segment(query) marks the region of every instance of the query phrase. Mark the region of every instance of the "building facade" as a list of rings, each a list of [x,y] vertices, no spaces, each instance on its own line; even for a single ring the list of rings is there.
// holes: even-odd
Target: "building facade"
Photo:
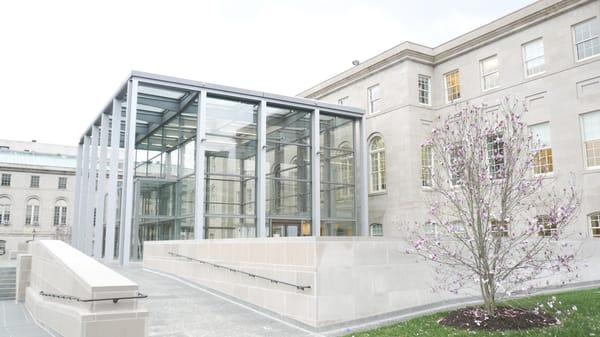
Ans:
[[[576,186],[582,189],[582,202],[580,215],[571,227],[571,232],[589,240],[600,237],[600,2],[585,0],[541,0],[434,48],[405,42],[303,92],[299,96],[366,109],[369,147],[369,221],[372,234],[402,237],[406,231],[406,223],[427,221],[427,202],[431,195],[432,156],[422,145],[430,134],[434,120],[439,116],[450,113],[466,103],[475,104],[484,103],[490,111],[499,109],[500,98],[515,97],[524,102],[528,110],[526,118],[531,131],[540,136],[543,143],[534,172],[565,183],[574,175]]]
[[[40,143],[0,140],[0,259],[7,259],[11,252],[20,250],[20,245],[36,238],[49,238],[70,241],[70,228],[73,222],[76,157],[76,147]]]
[[[78,151],[75,226],[73,230],[73,245],[90,255],[111,260],[117,254],[123,264],[143,256],[143,241],[164,240],[333,235],[338,236],[353,236],[367,233],[366,130],[363,112],[359,109],[292,97],[287,97],[138,72],[134,72],[81,138]],[[124,165],[121,172],[117,164],[122,160]]]

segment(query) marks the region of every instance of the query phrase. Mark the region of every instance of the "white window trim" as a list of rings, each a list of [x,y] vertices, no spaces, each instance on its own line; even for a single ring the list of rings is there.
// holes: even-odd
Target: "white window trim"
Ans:
[[[426,75],[422,74],[418,74],[417,80],[418,96],[418,103],[422,105],[429,106],[433,105],[432,104],[431,98],[432,100],[431,85],[432,81],[431,80],[431,76]],[[427,93],[428,93],[427,98],[428,103],[424,103],[420,102],[420,90],[419,81],[421,77],[423,77],[427,79],[428,84],[428,88]]]
[[[535,167],[532,167],[532,172],[534,176],[539,177],[543,177],[548,176],[546,177],[554,176],[554,150],[552,146],[552,142],[549,146],[548,146],[537,148],[533,150],[535,156],[537,153],[537,151],[548,149],[552,149],[552,163],[553,169],[551,172],[541,173],[535,173]],[[548,124],[549,132],[551,132],[550,121],[545,121],[537,123],[529,125],[528,124],[528,128],[531,128],[540,125],[544,124]],[[552,141],[552,137],[550,134],[550,141],[551,143]]]
[[[371,149],[374,138],[381,138],[383,141],[383,137],[380,135],[376,135],[370,138],[369,145],[369,166],[368,164],[369,172],[369,194],[376,194],[385,193],[388,187],[375,190],[372,180],[373,173],[372,160],[373,153],[383,153],[384,162],[388,163],[385,157],[385,140],[384,143],[383,149],[379,149],[373,152]],[[386,169],[384,169],[381,176],[385,177]],[[379,176],[379,180],[381,180]],[[387,180],[386,185],[387,187]],[[387,169],[387,164],[386,167]]]
[[[381,88],[379,83],[377,83],[367,88],[367,92],[368,114],[370,115],[377,114],[383,111],[380,110],[378,111],[373,111],[373,103],[381,100],[382,99],[381,92]],[[372,89],[378,87],[379,89],[379,96],[376,100],[372,100],[371,95],[372,97]]]
[[[443,74],[444,89],[444,95],[446,104],[448,104],[460,101],[462,98],[461,92],[460,87],[460,72],[458,68],[451,70]],[[459,82],[458,80],[459,86],[459,94],[461,97],[458,98],[453,100],[449,100],[448,93],[448,85],[447,76],[453,72],[457,72],[459,76]]]
[[[524,77],[527,78],[533,78],[541,75],[545,73],[546,73],[546,61],[545,48],[543,36],[529,41],[522,44],[522,51],[523,65]],[[534,59],[528,60],[526,59],[525,46],[531,43],[538,41],[538,40],[542,41],[542,45],[544,48],[544,54],[537,58],[543,58],[544,60],[544,70],[541,71],[537,73],[530,75],[528,75],[527,67],[527,63],[528,61],[532,61]]]
[[[499,72],[499,60],[497,61],[498,63],[498,68],[496,71],[488,73],[484,73],[484,68],[483,66],[484,62],[493,58],[499,59],[498,58],[498,54],[494,54],[494,55],[489,56],[480,60],[479,62],[480,66],[480,70],[481,86],[482,92],[486,92],[500,87],[499,83],[497,83],[495,87],[485,88],[485,79],[486,77],[491,75],[498,74],[498,78],[500,77]]]
[[[581,21],[572,25],[571,28],[572,41],[574,56],[575,63],[576,63],[589,60],[598,57],[600,57],[600,53],[580,59],[578,59],[577,46],[576,36],[575,31],[575,26],[582,24],[589,21],[595,20],[599,20],[600,19],[596,16],[589,18]],[[591,38],[580,42],[578,43],[582,43],[593,39],[596,37]]]
[[[433,188],[434,183],[433,179],[434,169],[434,163],[433,156],[434,158],[433,149],[430,149],[430,156],[431,164],[430,168],[431,172],[431,185],[429,186],[424,186],[423,183],[423,169],[422,156],[422,152],[421,153],[421,170],[420,174],[421,188],[427,190],[432,190]],[[420,150],[423,151],[423,148],[427,146],[428,145],[422,145]]]
[[[592,227],[592,216],[599,215],[600,217],[600,211],[596,211],[589,213],[587,216],[588,223],[590,231],[590,237],[593,239],[600,239],[600,236],[594,236],[593,231],[593,230],[597,228],[600,229],[600,225],[599,223],[599,227]]]
[[[590,111],[580,114],[579,113],[580,127],[580,135],[581,133],[580,139],[581,147],[583,154],[583,166],[585,171],[593,171],[598,170],[600,169],[600,165],[591,166],[587,166],[588,160],[588,158],[585,143],[586,142],[585,137],[585,131],[584,126],[585,128],[584,120],[583,116],[589,113],[593,113],[595,112],[600,113],[600,110],[596,110],[594,111]]]

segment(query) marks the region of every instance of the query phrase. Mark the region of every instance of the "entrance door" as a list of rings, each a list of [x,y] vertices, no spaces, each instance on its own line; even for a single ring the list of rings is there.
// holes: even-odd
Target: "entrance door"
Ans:
[[[272,234],[271,232],[272,237],[282,237],[299,236],[301,235],[300,226],[300,221],[280,220],[272,220]]]

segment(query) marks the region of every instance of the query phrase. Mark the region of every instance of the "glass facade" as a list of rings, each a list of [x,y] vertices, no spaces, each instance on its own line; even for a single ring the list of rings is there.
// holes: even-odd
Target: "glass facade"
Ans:
[[[142,78],[134,85],[130,82],[122,92],[118,107],[124,113],[118,143],[123,150],[125,164],[116,189],[117,209],[103,205],[103,213],[116,212],[114,249],[127,252],[121,245],[130,237],[130,259],[140,259],[143,255],[143,242],[157,240],[213,239],[324,235],[345,236],[360,235],[359,211],[361,198],[366,202],[366,189],[357,187],[360,181],[355,170],[362,165],[357,160],[366,147],[358,136],[364,126],[363,113],[357,109],[335,105],[318,104],[314,101],[276,96],[267,99],[263,93],[214,86],[206,87],[200,81],[193,84],[162,81],[162,77],[149,80]],[[129,118],[128,94],[135,94],[135,127]],[[111,226],[105,213],[101,215],[105,226]],[[104,201],[108,201],[111,192],[110,187]],[[80,165],[78,171],[85,171],[86,165]]]

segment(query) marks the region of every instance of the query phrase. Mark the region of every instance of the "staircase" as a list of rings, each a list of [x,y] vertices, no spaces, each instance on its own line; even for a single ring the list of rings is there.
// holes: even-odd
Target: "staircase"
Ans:
[[[0,301],[9,300],[15,300],[16,282],[16,267],[0,267]]]

